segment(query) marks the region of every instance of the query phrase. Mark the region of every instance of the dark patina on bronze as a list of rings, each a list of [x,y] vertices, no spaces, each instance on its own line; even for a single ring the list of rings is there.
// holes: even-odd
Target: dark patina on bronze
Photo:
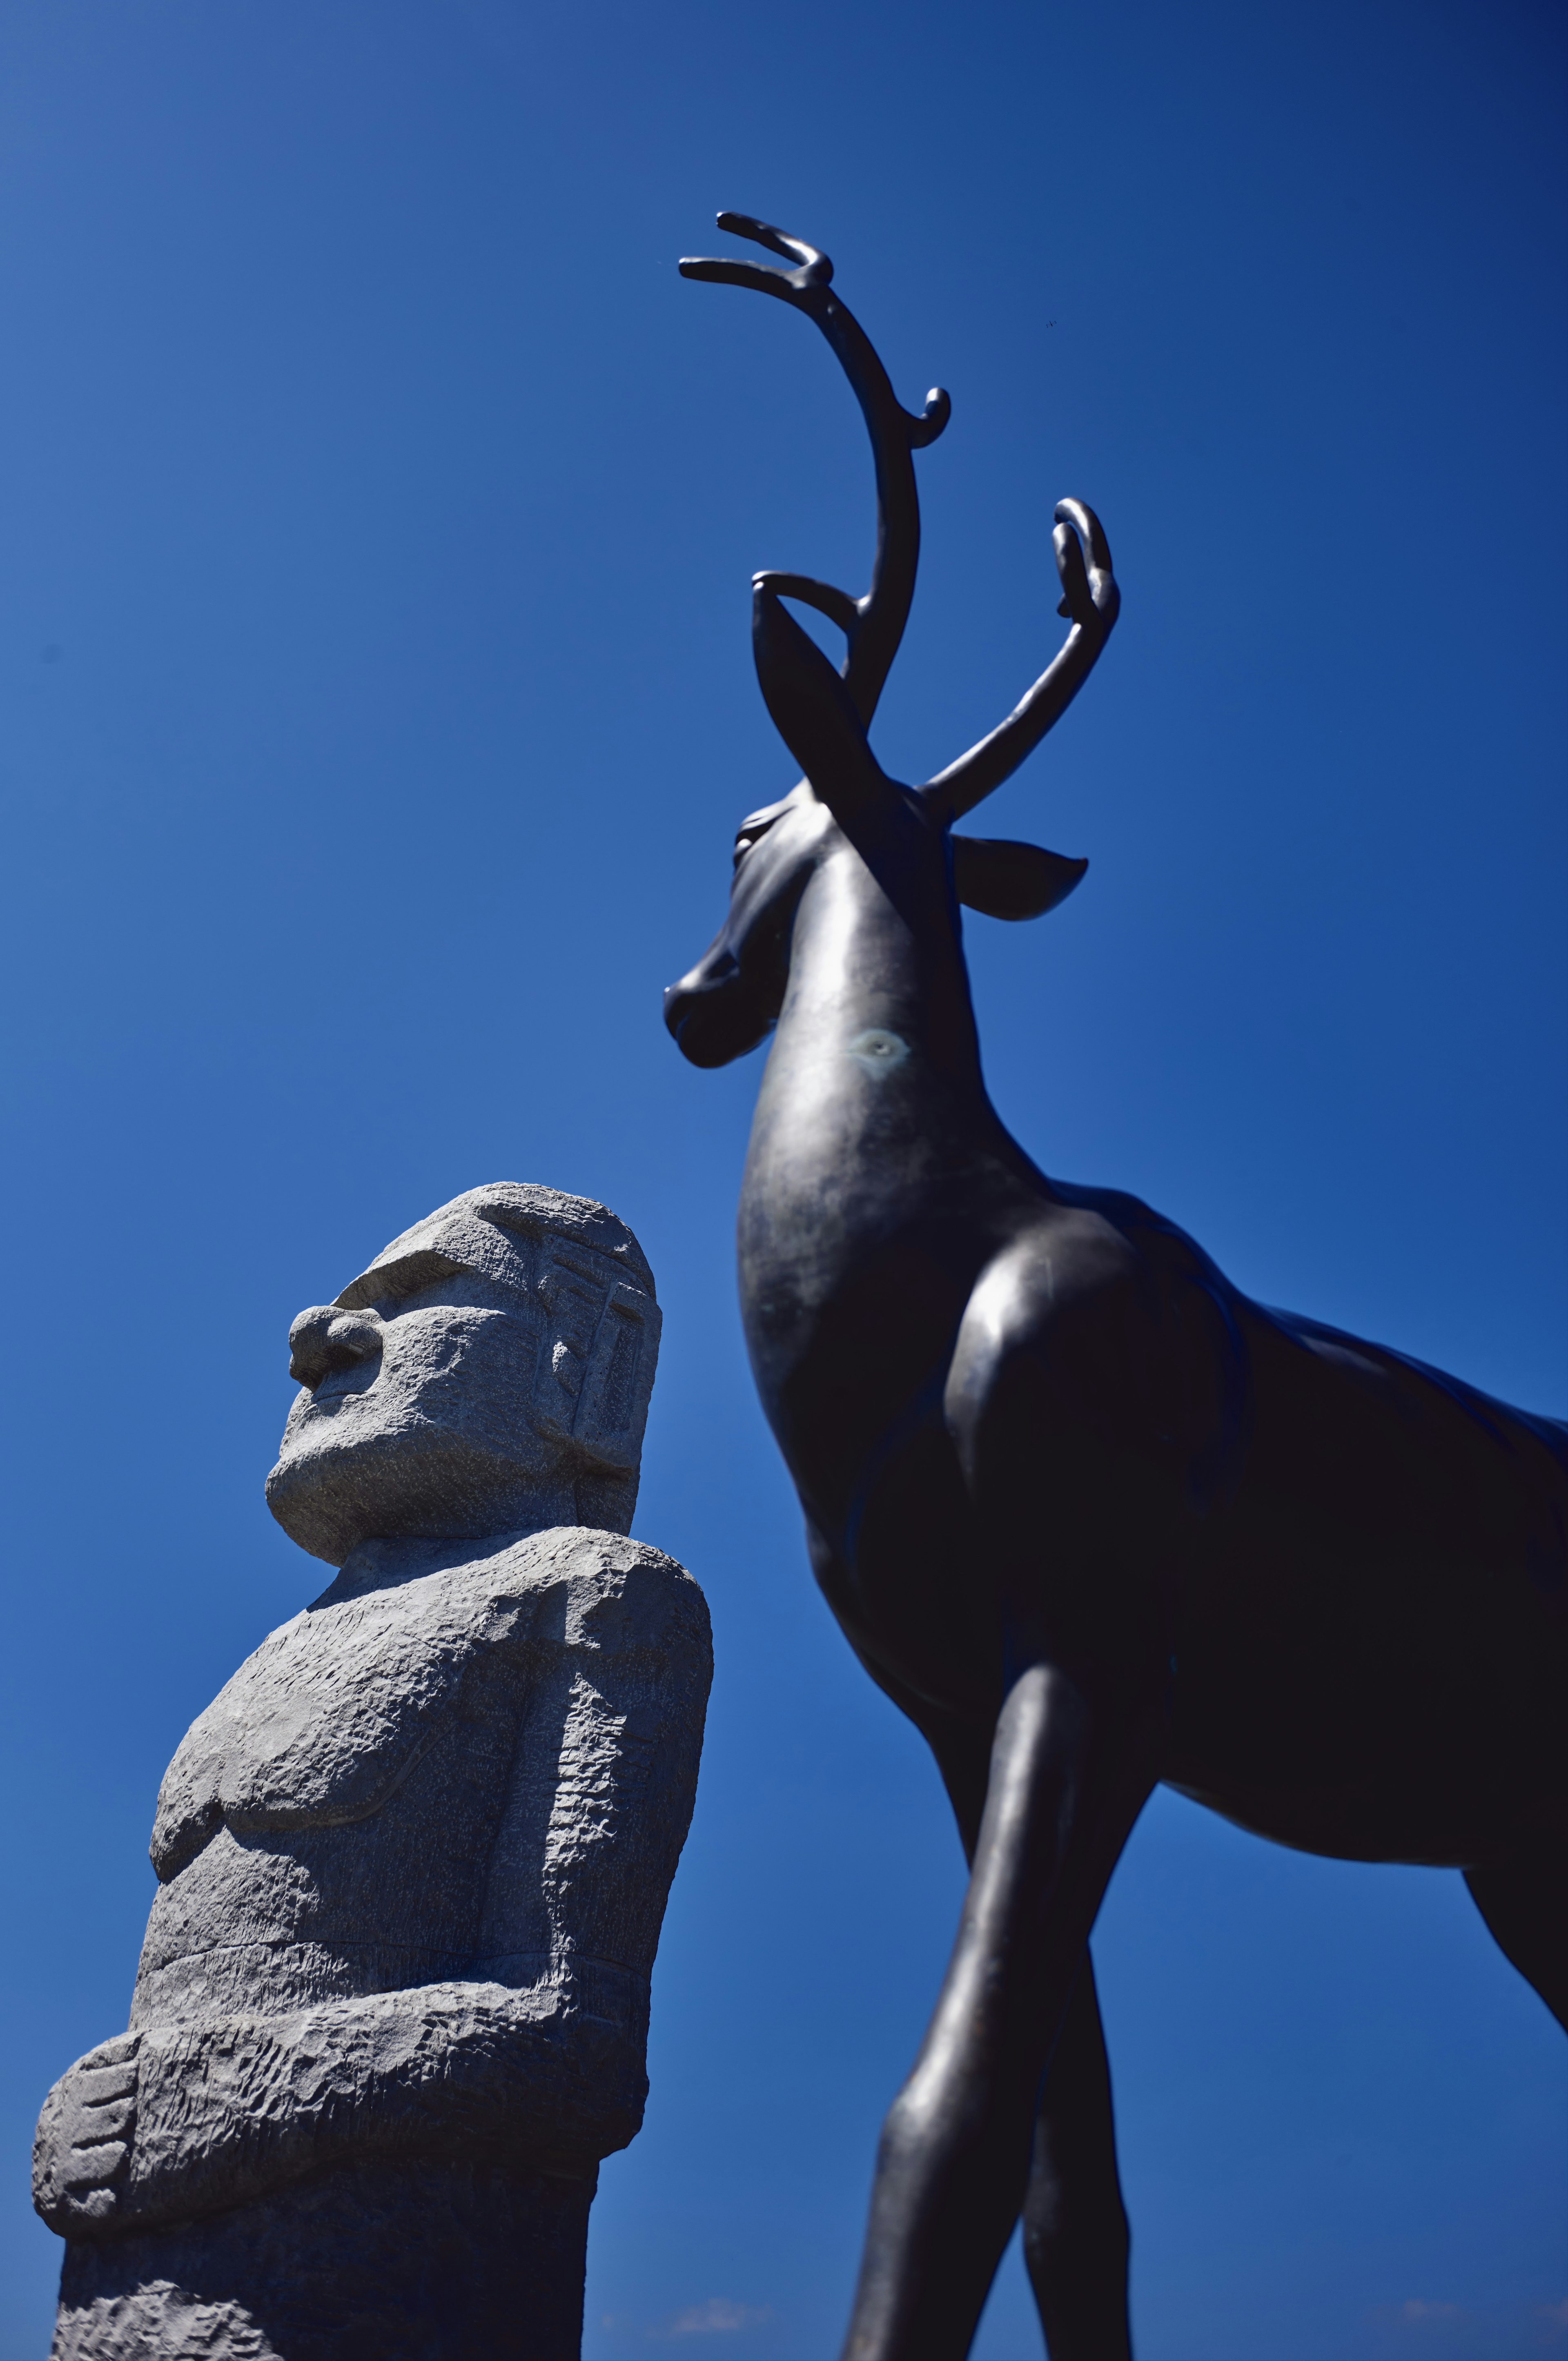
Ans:
[[[1145,1800],[1161,1780],[1276,1841],[1334,1857],[1458,1866],[1506,1955],[1568,2024],[1568,1427],[1506,1406],[1397,1352],[1250,1301],[1189,1236],[1130,1195],[1047,1180],[1007,1133],[987,1097],[961,944],[960,904],[1008,919],[1041,915],[1076,885],[1086,865],[1028,846],[955,837],[951,826],[1021,763],[1088,676],[1115,621],[1119,598],[1099,521],[1077,500],[1055,511],[1066,644],[1013,716],[969,753],[918,788],[885,776],[866,735],[912,600],[920,532],[912,455],[948,422],[945,393],[907,414],[817,250],[747,216],[721,214],[720,226],[784,257],[787,270],[733,258],[683,261],[685,276],[765,291],[815,319],[843,364],[870,427],[880,504],[876,567],[865,598],[787,573],[755,577],[754,652],[763,697],[805,779],[740,828],[729,914],[711,950],[666,995],[666,1024],[696,1065],[720,1065],[773,1035],[742,1186],[738,1240],[744,1325],[761,1399],[800,1494],[816,1576],[861,1662],[932,1745],[973,1872],[953,1955],[922,2050],[885,2123],[847,2355],[856,2361],[951,2361],[964,2353],[1018,2215],[1051,2361],[1114,2361],[1128,2355],[1126,2224],[1118,2184],[1110,2088],[1087,1939],[1109,1876]],[[840,674],[786,611],[788,597],[827,614],[849,642]]]

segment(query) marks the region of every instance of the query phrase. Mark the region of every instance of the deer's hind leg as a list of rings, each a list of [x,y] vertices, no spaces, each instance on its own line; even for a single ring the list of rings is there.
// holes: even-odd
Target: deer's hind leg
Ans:
[[[1562,1845],[1545,1841],[1464,1872],[1465,1882],[1490,1932],[1508,1959],[1530,1982],[1559,2022],[1568,2030],[1568,1861]]]

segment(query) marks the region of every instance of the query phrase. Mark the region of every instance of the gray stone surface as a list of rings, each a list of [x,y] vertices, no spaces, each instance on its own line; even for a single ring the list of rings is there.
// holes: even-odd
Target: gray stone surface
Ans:
[[[291,1330],[291,1370],[307,1387],[291,1411],[267,1495],[274,1514],[300,1546],[336,1565],[366,1537],[389,1534],[481,1538],[504,1531],[576,1523],[629,1532],[661,1329],[651,1272],[632,1234],[598,1204],[537,1186],[500,1183],[466,1192],[396,1239],[332,1303],[302,1312]]]
[[[162,2233],[69,2246],[54,2361],[337,2361],[345,2354],[382,2361],[488,2361],[488,2356],[526,2353],[532,2361],[573,2361],[579,2351],[585,2247],[594,2179],[536,2175],[500,2161],[419,2160],[400,2163],[354,2162],[236,2210]]]
[[[504,1185],[469,1192],[397,1240],[334,1303],[300,1316],[290,1340],[304,1389],[292,1409],[268,1499],[292,1536],[342,1570],[321,1598],[265,1641],[187,1733],[160,1789],[151,1851],[159,1877],[127,2029],[77,2062],[46,2099],[35,2149],[35,2202],[68,2243],[56,2355],[356,2356],[576,2353],[580,2327],[584,2237],[598,2159],[632,2138],[642,2116],[649,1981],[665,1901],[691,1813],[712,1657],[703,1594],[675,1562],[627,1536],[659,1332],[651,1276],[631,1235],[599,1206],[540,1189]]]

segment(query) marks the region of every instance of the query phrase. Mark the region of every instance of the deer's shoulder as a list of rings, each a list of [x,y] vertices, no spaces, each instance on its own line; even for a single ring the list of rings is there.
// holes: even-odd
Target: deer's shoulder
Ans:
[[[1035,1317],[1059,1318],[1080,1304],[1104,1312],[1118,1299],[1138,1306],[1143,1319],[1160,1316],[1162,1304],[1195,1285],[1212,1298],[1232,1296],[1236,1291],[1199,1244],[1169,1219],[1127,1191],[1053,1184],[1049,1199],[1031,1208],[994,1260],[1026,1286]]]
[[[1028,1398],[1042,1418],[1069,1404],[1074,1422],[1187,1460],[1228,1459],[1234,1447],[1246,1351],[1234,1313],[1234,1290],[1190,1238],[1140,1201],[1118,1191],[1082,1190],[1057,1192],[1021,1222],[982,1269],[966,1308],[950,1368],[945,1408],[952,1431],[976,1432]]]

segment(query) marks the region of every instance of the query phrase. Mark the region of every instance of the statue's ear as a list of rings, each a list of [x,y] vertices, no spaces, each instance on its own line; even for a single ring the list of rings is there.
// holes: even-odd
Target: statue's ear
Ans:
[[[1080,882],[1089,865],[1087,860],[1061,856],[1024,842],[974,839],[957,835],[952,838],[956,890],[960,902],[989,916],[1008,920],[1021,920],[1041,916],[1063,901]]]

